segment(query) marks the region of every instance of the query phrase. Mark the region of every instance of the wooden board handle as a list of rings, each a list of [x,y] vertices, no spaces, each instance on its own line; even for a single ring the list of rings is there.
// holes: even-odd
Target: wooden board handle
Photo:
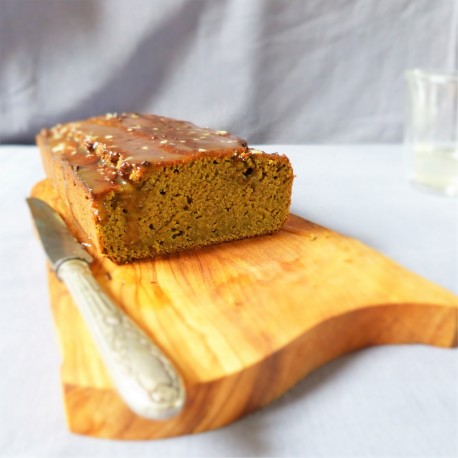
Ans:
[[[176,415],[182,410],[185,399],[184,386],[176,370],[162,352],[106,295],[95,280],[86,262],[78,259],[65,261],[58,269],[57,275],[66,284],[88,327],[99,349],[109,374],[120,395],[129,407],[137,414],[148,419],[156,420],[169,418]]]

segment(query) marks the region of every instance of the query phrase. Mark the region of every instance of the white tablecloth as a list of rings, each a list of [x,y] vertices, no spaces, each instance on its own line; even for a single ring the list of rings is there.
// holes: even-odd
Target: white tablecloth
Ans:
[[[314,372],[273,404],[223,429],[198,435],[155,441],[127,442],[101,440],[70,434],[66,428],[59,381],[60,359],[49,306],[44,254],[33,234],[32,225],[24,199],[32,186],[43,174],[37,150],[33,147],[2,146],[0,150],[0,199],[1,211],[0,238],[0,302],[2,309],[0,321],[0,457],[86,457],[201,456],[430,457],[458,456],[458,351],[417,345],[374,347],[343,357]],[[264,146],[265,151],[284,151],[292,160],[296,175],[292,211],[306,218],[356,238],[377,249],[412,270],[458,293],[458,200],[421,192],[408,184],[403,173],[401,145],[355,146]]]

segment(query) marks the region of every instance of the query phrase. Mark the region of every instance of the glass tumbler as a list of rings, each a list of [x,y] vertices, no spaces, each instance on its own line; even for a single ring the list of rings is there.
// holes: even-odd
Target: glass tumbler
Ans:
[[[414,69],[407,72],[406,76],[410,95],[410,102],[405,127],[405,141],[407,152],[409,175],[414,184],[451,196],[458,196],[458,73],[437,72]]]

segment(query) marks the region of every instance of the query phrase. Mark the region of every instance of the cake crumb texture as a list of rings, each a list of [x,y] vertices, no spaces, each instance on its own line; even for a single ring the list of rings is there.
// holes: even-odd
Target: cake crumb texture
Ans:
[[[82,121],[60,125],[40,133],[37,137],[46,173],[76,221],[101,253],[117,263],[124,263],[234,240],[274,233],[280,229],[288,217],[293,177],[292,167],[286,156],[249,149],[245,141],[226,132],[197,127],[190,123],[157,116],[128,113],[119,115],[107,115]]]

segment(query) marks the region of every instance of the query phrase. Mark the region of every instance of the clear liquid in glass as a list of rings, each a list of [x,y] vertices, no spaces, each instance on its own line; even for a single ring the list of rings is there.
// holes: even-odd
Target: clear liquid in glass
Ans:
[[[434,189],[450,196],[454,196],[458,195],[458,147],[454,146],[438,145],[418,144],[413,146],[413,180],[419,184]]]

